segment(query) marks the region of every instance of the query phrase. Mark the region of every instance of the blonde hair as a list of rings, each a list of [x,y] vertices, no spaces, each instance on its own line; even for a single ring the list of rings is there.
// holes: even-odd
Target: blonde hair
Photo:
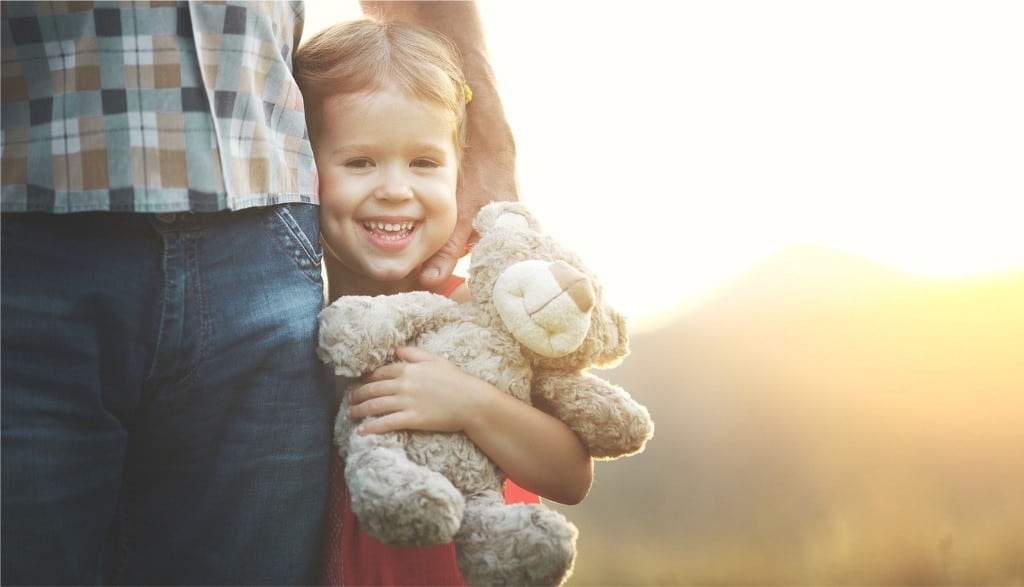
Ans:
[[[334,25],[322,31],[300,46],[293,57],[293,74],[303,95],[310,132],[315,134],[323,101],[333,96],[379,90],[392,83],[418,98],[435,104],[451,112],[455,121],[455,145],[460,157],[464,147],[467,91],[459,54],[453,43],[440,33],[415,25],[398,21],[355,20]]]

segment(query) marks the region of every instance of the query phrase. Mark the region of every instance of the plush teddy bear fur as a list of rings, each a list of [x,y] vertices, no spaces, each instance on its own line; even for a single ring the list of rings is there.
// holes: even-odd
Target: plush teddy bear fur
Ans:
[[[654,430],[647,411],[620,388],[583,371],[590,366],[612,366],[629,353],[625,319],[605,304],[596,278],[575,255],[541,232],[534,217],[520,203],[493,203],[479,212],[474,224],[480,238],[472,254],[468,284],[473,300],[460,305],[437,294],[414,292],[385,296],[345,296],[320,313],[320,357],[333,365],[338,376],[357,377],[393,360],[396,345],[413,345],[447,358],[459,367],[523,401],[541,398],[577,433],[595,458],[616,458],[641,451]],[[544,505],[505,505],[501,494],[505,476],[465,435],[406,431],[360,437],[345,416],[347,393],[335,426],[335,440],[346,463],[345,474],[355,512],[367,533],[387,544],[428,545],[455,541],[458,565],[470,585],[558,585],[569,576],[575,557],[576,528],[561,515]]]

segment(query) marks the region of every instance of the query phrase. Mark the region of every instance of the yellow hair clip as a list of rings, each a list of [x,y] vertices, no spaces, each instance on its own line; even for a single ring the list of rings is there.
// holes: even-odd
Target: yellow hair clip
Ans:
[[[473,97],[473,92],[468,84],[464,84],[463,87],[464,88],[465,102],[466,104],[470,103]]]

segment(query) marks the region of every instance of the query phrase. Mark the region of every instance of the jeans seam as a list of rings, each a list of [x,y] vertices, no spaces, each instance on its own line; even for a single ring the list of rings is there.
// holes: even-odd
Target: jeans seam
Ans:
[[[157,294],[160,306],[160,311],[156,317],[157,321],[152,358],[143,380],[144,385],[148,386],[148,382],[152,381],[158,368],[162,342],[166,321],[168,288],[167,281],[168,264],[167,253],[168,246],[166,234],[156,232],[157,236],[161,241],[160,263],[161,267],[161,282]]]
[[[191,364],[186,372],[175,385],[183,387],[190,383],[204,363],[210,341],[212,330],[212,325],[209,316],[208,302],[204,295],[203,282],[201,278],[200,263],[200,254],[201,248],[197,242],[202,236],[202,231],[197,231],[189,234],[187,238],[185,255],[186,271],[186,279],[190,281],[195,289],[195,297],[197,304],[197,316],[199,328],[197,349],[195,359]],[[187,289],[185,293],[187,299],[188,295]]]

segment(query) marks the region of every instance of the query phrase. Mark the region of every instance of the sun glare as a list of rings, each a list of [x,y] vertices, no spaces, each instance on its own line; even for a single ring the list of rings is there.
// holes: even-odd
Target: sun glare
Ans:
[[[518,145],[520,192],[552,232],[563,236],[601,273],[610,295],[641,324],[695,301],[763,259],[798,243],[813,243],[860,255],[920,277],[960,277],[1024,268],[1024,231],[1019,229],[1024,188],[1024,42],[1024,4],[911,1],[880,3],[794,1],[648,4],[643,12],[574,0],[530,4],[485,0],[480,3],[492,61]],[[307,4],[307,36],[330,21],[359,16],[358,7],[313,0]]]

